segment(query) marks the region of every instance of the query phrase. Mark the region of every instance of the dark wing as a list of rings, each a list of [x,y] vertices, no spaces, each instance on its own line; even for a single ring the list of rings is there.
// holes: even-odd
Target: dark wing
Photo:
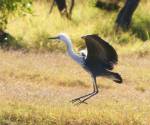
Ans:
[[[118,59],[118,56],[114,48],[108,43],[102,39],[97,35],[93,34],[95,35],[88,35],[81,37],[84,39],[85,39],[88,52],[87,56],[86,61],[92,63],[93,65],[97,65],[99,64],[103,66],[105,68],[111,70],[113,69],[113,65],[117,63]]]

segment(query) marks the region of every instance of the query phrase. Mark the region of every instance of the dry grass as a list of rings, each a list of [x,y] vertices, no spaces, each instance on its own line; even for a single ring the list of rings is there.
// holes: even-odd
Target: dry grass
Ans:
[[[116,66],[115,71],[120,72],[124,80],[124,84],[120,85],[103,78],[98,78],[98,83],[100,91],[98,95],[89,100],[87,105],[74,106],[68,101],[74,98],[91,91],[92,85],[88,74],[79,66],[70,59],[65,54],[53,52],[53,53],[46,52],[42,53],[38,52],[9,51],[0,50],[0,113],[0,125],[148,125],[150,122],[150,63],[150,49],[149,42],[143,42],[141,38],[149,41],[149,19],[150,13],[149,9],[150,3],[148,0],[143,0],[134,15],[132,24],[131,31],[118,34],[114,33],[114,23],[117,13],[115,12],[107,12],[93,7],[93,0],[85,0],[81,1],[77,0],[72,21],[61,18],[56,8],[54,8],[53,13],[48,16],[49,5],[44,3],[34,3],[34,13],[21,18],[10,19],[6,30],[15,37],[24,48],[32,48],[45,51],[46,48],[53,51],[57,49],[64,51],[64,47],[63,44],[57,44],[53,42],[50,42],[46,39],[50,36],[56,35],[60,32],[65,32],[70,35],[77,50],[83,47],[84,43],[80,38],[81,35],[86,34],[97,33],[112,44],[117,50],[119,54],[119,64]]]
[[[149,72],[150,66],[150,61],[149,63],[150,56],[148,55],[144,57],[138,55],[120,55],[120,61],[118,65],[115,70],[121,73],[124,80],[124,84],[120,85],[108,80],[102,78],[98,78],[100,93],[87,102],[90,104],[86,105],[75,106],[68,102],[73,98],[79,96],[88,92],[92,90],[92,85],[88,75],[82,68],[72,61],[66,55],[59,53],[35,53],[33,52],[27,53],[11,51],[8,52],[0,50],[0,55],[0,97],[1,101],[0,118],[0,124],[3,125],[50,125],[119,125],[145,125],[149,124],[150,113],[150,109],[149,105],[150,101],[150,76]]]

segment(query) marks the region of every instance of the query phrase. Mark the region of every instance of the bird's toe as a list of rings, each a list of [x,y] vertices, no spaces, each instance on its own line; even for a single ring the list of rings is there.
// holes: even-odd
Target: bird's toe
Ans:
[[[88,103],[84,101],[86,100],[82,100],[81,98],[77,98],[70,101],[76,105],[84,104],[88,104]]]
[[[74,103],[78,101],[81,101],[80,98],[77,98],[70,101],[73,103]]]
[[[74,105],[86,104],[89,104],[83,100],[84,101],[80,101]]]

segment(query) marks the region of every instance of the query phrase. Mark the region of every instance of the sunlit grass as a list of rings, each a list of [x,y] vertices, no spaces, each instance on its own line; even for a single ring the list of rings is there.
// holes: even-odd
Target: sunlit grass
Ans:
[[[72,61],[69,57],[64,54],[60,53],[54,53],[50,54],[49,52],[42,53],[38,53],[30,52],[26,53],[13,51],[0,51],[0,95],[1,102],[0,105],[0,122],[2,125],[9,124],[26,125],[24,124],[39,125],[65,125],[69,124],[74,125],[91,125],[95,124],[108,125],[122,125],[126,124],[137,125],[137,124],[141,125],[149,123],[149,108],[150,98],[149,94],[150,90],[149,77],[150,79],[149,70],[150,69],[149,54],[145,57],[134,54],[124,55],[119,56],[119,64],[114,70],[122,75],[124,83],[121,85],[115,83],[110,80],[102,78],[98,78],[97,80],[100,91],[98,95],[89,100],[89,104],[85,105],[75,106],[69,102],[71,99],[92,91],[92,86],[91,81],[89,76],[82,68]]]
[[[33,4],[33,14],[21,18],[17,18],[9,20],[9,23],[7,28],[9,33],[16,37],[20,43],[22,45],[27,48],[46,49],[46,48],[53,51],[54,50],[58,49],[62,51],[64,50],[64,46],[48,41],[47,37],[56,35],[61,32],[65,32],[70,35],[70,36],[77,48],[78,49],[82,48],[84,45],[84,41],[82,41],[80,37],[83,35],[95,33],[100,35],[103,38],[107,40],[113,44],[115,44],[120,48],[122,48],[122,45],[127,45],[126,50],[131,43],[134,50],[140,44],[142,45],[143,41],[141,40],[149,40],[150,29],[149,26],[150,19],[148,18],[149,16],[149,4],[150,2],[146,2],[142,1],[140,4],[133,17],[131,28],[128,32],[124,32],[116,33],[114,29],[116,17],[118,13],[116,12],[109,12],[95,8],[93,2],[88,1],[88,2],[83,1],[83,3],[78,1],[76,1],[76,5],[73,12],[72,19],[73,20],[68,20],[64,17],[61,17],[56,7],[55,7],[50,15],[48,15],[49,7],[49,3],[45,4],[45,2],[38,2]],[[130,48],[129,46],[129,52],[131,52]]]
[[[33,125],[64,125],[91,125],[95,124],[99,125],[122,125],[126,124],[131,125],[141,125],[148,124],[149,122],[149,115],[150,109],[148,105],[142,105],[131,102],[130,103],[126,102],[115,102],[111,100],[102,100],[106,102],[102,103],[92,103],[93,106],[89,105],[85,106],[75,106],[68,104],[57,104],[53,105],[49,104],[33,104],[21,102],[16,101],[14,102],[7,101],[2,104],[1,102],[0,105],[3,106],[3,110],[0,111],[0,122],[2,125],[7,124],[15,124],[20,125],[20,124],[24,125],[28,124]]]
[[[44,3],[34,3],[33,15],[28,15],[24,17],[9,20],[8,28],[7,31],[16,38],[21,45],[25,48],[32,49],[29,53],[25,50],[11,51],[0,50],[0,113],[0,124],[3,125],[148,125],[150,122],[150,105],[150,60],[149,51],[150,53],[149,38],[149,8],[150,4],[149,0],[142,1],[133,18],[132,26],[130,32],[121,32],[117,34],[114,30],[114,24],[117,14],[116,12],[108,12],[98,9],[93,6],[93,1],[81,1],[77,0],[73,13],[72,20],[68,20],[60,16],[56,7],[50,15],[48,15],[49,5]],[[76,51],[84,47],[84,42],[80,38],[81,35],[94,33],[98,33],[103,38],[109,41],[114,47],[119,55],[119,61],[114,70],[122,75],[124,81],[122,85],[117,84],[109,80],[99,77],[97,81],[99,88],[99,94],[88,101],[88,105],[73,106],[69,101],[74,98],[92,91],[92,86],[90,76],[78,65],[63,53],[57,51],[64,51],[65,46],[61,42],[60,44],[48,41],[47,37],[54,36],[60,32],[64,32],[68,33],[73,41]],[[146,42],[143,42],[142,38],[146,39]],[[35,50],[34,49],[42,50],[43,52]],[[52,51],[45,51],[45,49],[50,50]]]
[[[149,20],[150,13],[148,8],[150,7],[150,2],[146,1],[142,1],[137,10],[135,13],[135,16],[133,18],[132,28],[133,34],[134,32],[136,36],[141,39],[145,41],[148,40],[150,40],[150,18]]]

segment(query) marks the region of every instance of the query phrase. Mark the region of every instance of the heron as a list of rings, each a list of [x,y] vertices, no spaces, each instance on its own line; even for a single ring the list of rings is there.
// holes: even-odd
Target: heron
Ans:
[[[105,77],[111,79],[115,82],[118,83],[122,83],[122,80],[123,82],[121,75],[118,73],[110,71],[114,68],[115,63],[116,65],[118,61],[118,56],[115,50],[109,43],[102,39],[99,35],[95,34],[85,35],[81,37],[81,38],[85,40],[86,47],[87,53],[86,51],[82,51],[80,54],[75,52],[73,48],[72,42],[70,38],[67,34],[63,33],[61,33],[57,35],[58,36],[47,38],[50,39],[59,39],[56,41],[63,41],[65,44],[67,48],[67,52],[69,56],[89,73],[92,79],[93,87],[93,91],[87,94],[71,100],[71,102],[75,104],[79,104],[83,103],[87,104],[87,102],[86,101],[97,94],[98,94],[99,91],[96,79],[97,76]]]

